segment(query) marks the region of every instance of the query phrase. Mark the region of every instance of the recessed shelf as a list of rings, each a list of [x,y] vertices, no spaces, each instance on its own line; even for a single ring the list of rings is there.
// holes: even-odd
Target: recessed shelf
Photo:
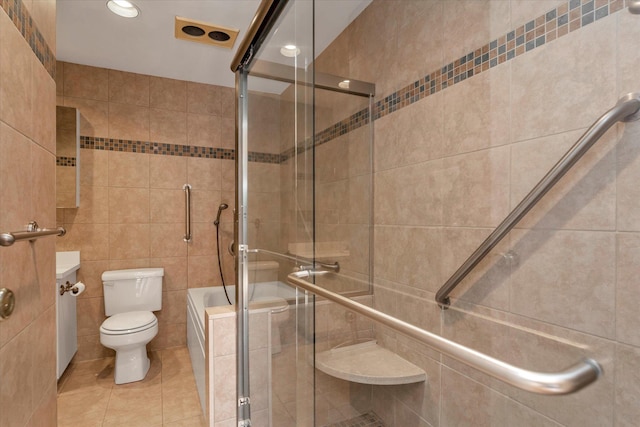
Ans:
[[[325,373],[334,377],[357,383],[379,385],[394,385],[415,383],[426,381],[427,377],[424,371],[398,355],[378,345],[376,341],[368,342],[337,348],[316,354],[316,368]]]

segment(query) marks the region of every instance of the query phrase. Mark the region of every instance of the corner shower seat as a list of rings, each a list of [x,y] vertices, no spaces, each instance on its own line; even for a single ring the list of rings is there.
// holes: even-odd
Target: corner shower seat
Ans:
[[[367,342],[341,347],[322,352],[316,355],[316,368],[327,374],[340,379],[364,384],[381,385],[396,385],[422,382],[427,380],[426,372],[396,354],[378,345],[376,341]]]

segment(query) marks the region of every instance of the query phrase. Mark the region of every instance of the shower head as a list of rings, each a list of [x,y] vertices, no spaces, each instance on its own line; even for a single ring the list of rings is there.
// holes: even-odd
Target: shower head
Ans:
[[[220,222],[220,218],[222,211],[228,208],[228,206],[226,203],[222,203],[221,205],[220,203],[218,210],[216,220],[214,221],[214,225],[217,226],[218,226]]]

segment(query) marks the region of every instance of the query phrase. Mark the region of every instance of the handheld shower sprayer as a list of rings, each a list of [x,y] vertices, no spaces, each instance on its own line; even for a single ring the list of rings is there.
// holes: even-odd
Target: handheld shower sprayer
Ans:
[[[228,208],[228,205],[225,203],[223,203],[219,205],[219,206],[217,214],[216,219],[214,222],[214,225],[217,226],[219,225],[222,211]]]

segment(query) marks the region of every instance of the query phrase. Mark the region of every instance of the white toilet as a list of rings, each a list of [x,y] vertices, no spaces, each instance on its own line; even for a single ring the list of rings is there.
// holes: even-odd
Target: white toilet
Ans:
[[[103,322],[100,328],[100,340],[101,344],[116,351],[115,370],[115,384],[121,384],[143,380],[149,370],[150,362],[147,356],[146,345],[158,334],[158,321],[152,311],[159,311],[162,306],[162,283],[164,272],[164,268],[144,268],[127,270],[105,271],[102,275],[104,294],[105,314],[110,317]]]

